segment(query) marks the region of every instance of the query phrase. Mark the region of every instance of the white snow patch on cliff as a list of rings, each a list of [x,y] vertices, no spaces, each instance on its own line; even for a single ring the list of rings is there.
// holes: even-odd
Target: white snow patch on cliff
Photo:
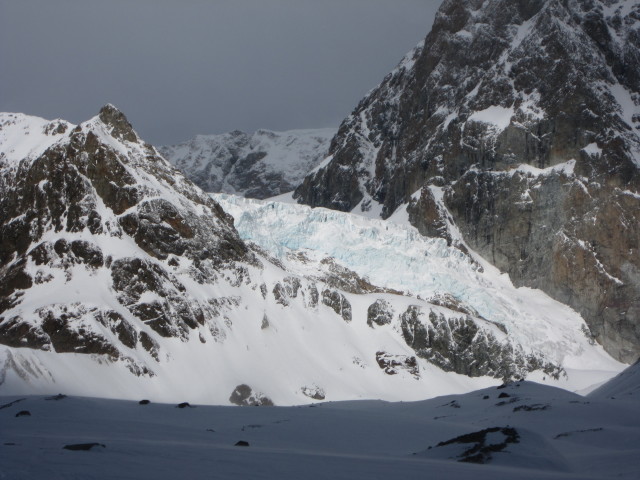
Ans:
[[[492,106],[483,110],[475,112],[468,118],[468,121],[472,121],[484,123],[492,125],[499,131],[505,130],[510,123],[514,112],[513,108],[509,108],[498,106]]]

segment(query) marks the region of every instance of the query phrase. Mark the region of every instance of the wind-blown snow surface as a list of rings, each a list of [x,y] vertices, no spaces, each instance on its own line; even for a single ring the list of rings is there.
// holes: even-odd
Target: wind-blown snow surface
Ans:
[[[292,252],[301,251],[317,262],[328,256],[377,285],[400,291],[426,299],[446,293],[475,310],[481,317],[505,327],[511,338],[542,353],[565,368],[569,374],[569,379],[561,379],[557,385],[579,389],[607,379],[625,367],[609,357],[600,346],[591,344],[585,333],[586,323],[574,310],[552,299],[539,290],[514,287],[508,277],[477,255],[471,258],[441,239],[424,237],[406,221],[406,213],[401,212],[386,221],[330,210],[280,202],[251,200],[218,193],[214,197],[235,219],[235,226],[243,239],[253,242],[285,261]],[[533,374],[536,380],[542,380],[542,375]]]
[[[398,479],[421,478],[448,479],[637,479],[638,470],[640,422],[637,399],[585,398],[559,389],[522,381],[500,389],[490,388],[462,395],[442,397],[415,403],[385,403],[377,401],[329,403],[299,407],[240,408],[195,406],[179,409],[172,405],[151,403],[146,405],[123,401],[69,397],[57,400],[40,397],[0,397],[0,456],[0,478],[18,480],[86,478],[97,479],[253,478],[268,479]],[[96,442],[102,445],[85,452],[66,450],[65,445]],[[505,444],[502,430],[515,433],[515,441]],[[473,448],[484,465],[475,464],[473,456],[464,452]],[[476,440],[465,444],[461,436],[475,433]],[[248,442],[248,447],[233,446],[239,441]],[[478,440],[487,429],[483,446]],[[31,415],[15,416],[26,409]],[[457,439],[444,447],[438,444]]]

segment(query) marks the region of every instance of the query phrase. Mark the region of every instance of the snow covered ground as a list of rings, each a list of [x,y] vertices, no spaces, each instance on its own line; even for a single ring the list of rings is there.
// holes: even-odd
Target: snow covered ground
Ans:
[[[42,397],[0,397],[0,479],[141,479],[211,478],[294,479],[396,479],[419,478],[456,479],[637,479],[640,447],[637,441],[640,432],[638,366],[627,373],[623,388],[619,379],[596,396],[586,398],[566,391],[529,382],[514,383],[502,388],[492,387],[463,395],[440,397],[421,402],[389,403],[374,401],[328,403],[294,407],[269,407],[251,408],[195,406],[177,409],[176,405],[71,397],[56,400]],[[67,450],[63,446],[89,443],[102,444],[85,451]],[[248,442],[248,446],[235,446],[238,441]]]

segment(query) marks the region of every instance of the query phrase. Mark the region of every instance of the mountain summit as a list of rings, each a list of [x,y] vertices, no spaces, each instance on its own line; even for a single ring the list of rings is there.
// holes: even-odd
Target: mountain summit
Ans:
[[[326,161],[306,177],[295,193],[298,202],[346,211],[380,213],[384,219],[405,206],[411,221],[423,234],[451,239],[459,229],[467,244],[513,278],[514,283],[540,289],[579,311],[589,323],[590,334],[618,359],[632,363],[640,354],[640,151],[640,4],[630,1],[566,0],[445,0],[437,14],[432,31],[357,107],[339,128]]]

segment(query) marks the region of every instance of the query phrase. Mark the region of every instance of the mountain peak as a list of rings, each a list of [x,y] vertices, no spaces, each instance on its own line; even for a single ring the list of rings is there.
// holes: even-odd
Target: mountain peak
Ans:
[[[129,121],[123,113],[118,108],[111,104],[106,104],[100,109],[99,118],[104,124],[112,128],[110,132],[113,137],[119,140],[124,140],[132,142],[138,142],[138,137]]]
[[[556,299],[568,303],[585,316],[595,338],[613,355],[626,362],[634,361],[640,351],[640,337],[637,333],[640,285],[631,270],[640,267],[636,252],[640,184],[640,3],[620,0],[448,0],[443,3],[424,42],[363,99],[343,123],[331,143],[329,161],[309,173],[292,196],[301,203],[347,211],[377,212],[386,219],[401,209],[424,235],[440,234],[449,239],[444,227],[450,217],[468,245],[510,276],[516,284],[542,289]],[[625,232],[615,239],[607,232]]]

